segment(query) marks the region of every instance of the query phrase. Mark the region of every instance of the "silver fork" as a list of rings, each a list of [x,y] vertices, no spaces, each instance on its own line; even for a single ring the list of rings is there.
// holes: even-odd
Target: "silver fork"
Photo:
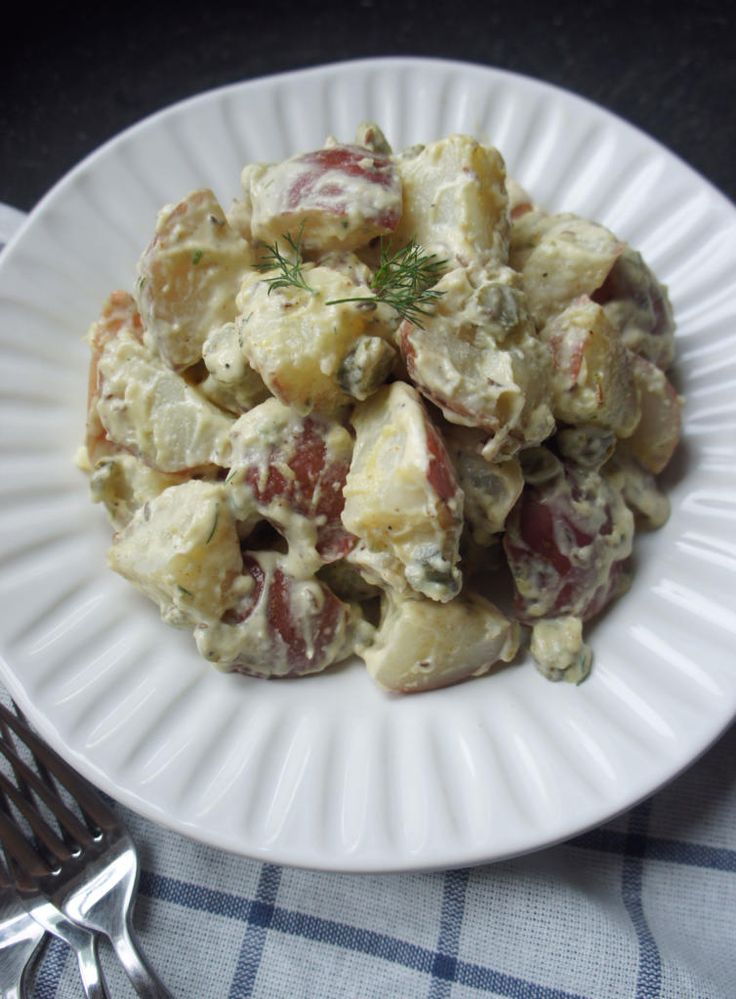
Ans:
[[[3,845],[16,892],[29,917],[46,931],[63,941],[75,954],[86,999],[109,999],[98,958],[96,934],[78,925],[42,894],[30,872],[38,865],[39,859],[32,849],[21,839],[13,853],[7,848],[17,837],[17,829],[10,806],[11,800],[35,829],[35,811],[28,801],[30,794],[24,775],[25,763],[10,756],[19,787],[15,786],[0,772],[0,841]],[[8,734],[4,721],[0,718],[0,749],[7,758]],[[27,864],[18,864],[18,857],[24,858]]]
[[[0,865],[0,995],[5,999],[26,999],[25,981],[34,956],[45,936],[45,930],[26,910],[14,889],[1,862]]]
[[[11,763],[18,779],[24,781],[57,821],[65,838],[60,837],[37,808],[17,805],[45,849],[33,849],[18,823],[3,832],[4,845],[26,878],[33,883],[50,902],[81,927],[94,933],[101,933],[109,939],[137,994],[145,999],[172,999],[171,995],[147,962],[136,941],[132,921],[132,909],[139,873],[137,853],[127,830],[93,787],[70,767],[17,716],[0,704],[0,718],[17,739],[31,751],[39,768],[48,772],[71,797],[84,818],[84,822],[65,804],[60,795],[24,763],[4,732],[0,748]]]

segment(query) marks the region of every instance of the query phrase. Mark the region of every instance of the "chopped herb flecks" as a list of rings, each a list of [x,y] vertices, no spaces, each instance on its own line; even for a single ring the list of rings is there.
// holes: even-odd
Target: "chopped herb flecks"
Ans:
[[[300,288],[314,294],[315,290],[311,288],[304,278],[302,271],[303,260],[302,255],[302,238],[304,225],[302,224],[295,239],[289,234],[283,234],[283,238],[293,252],[293,260],[282,253],[277,243],[265,245],[266,253],[255,266],[260,271],[277,271],[276,276],[266,278],[269,288],[268,294],[280,288],[291,287]]]
[[[206,540],[205,544],[209,544],[213,537],[215,533],[217,526],[219,518],[219,504],[215,510],[214,520],[208,536]]]

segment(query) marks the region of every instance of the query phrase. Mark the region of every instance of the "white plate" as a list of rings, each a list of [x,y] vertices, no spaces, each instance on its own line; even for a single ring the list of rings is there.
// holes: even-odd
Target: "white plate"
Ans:
[[[2,678],[48,740],[101,788],[155,820],[213,845],[272,861],[336,870],[398,870],[478,863],[536,849],[600,823],[647,795],[693,760],[733,719],[736,707],[736,493],[733,470],[736,465],[736,212],[727,200],[665,149],[607,112],[553,87],[508,73],[455,63],[400,58],[334,65],[228,87],[177,105],[130,129],[82,163],[42,201],[0,260],[0,406],[3,472],[0,484]],[[160,623],[155,609],[104,566],[109,534],[102,512],[89,504],[85,479],[71,464],[85,414],[87,351],[81,337],[110,289],[132,286],[134,266],[160,206],[199,186],[211,185],[225,205],[237,194],[240,167],[247,161],[276,159],[320,144],[328,132],[347,140],[366,117],[379,121],[396,147],[464,130],[499,145],[513,174],[549,209],[568,209],[600,220],[639,248],[670,289],[678,323],[678,366],[687,400],[684,442],[670,481],[673,513],[665,529],[638,540],[634,588],[592,628],[595,671],[581,688],[545,682],[529,663],[451,689],[402,699],[381,694],[357,662],[324,675],[294,681],[268,682],[218,674],[197,658],[191,638]]]

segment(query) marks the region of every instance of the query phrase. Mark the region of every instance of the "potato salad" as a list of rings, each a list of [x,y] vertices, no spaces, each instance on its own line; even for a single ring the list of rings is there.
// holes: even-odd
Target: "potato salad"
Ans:
[[[656,481],[678,445],[682,401],[666,374],[674,359],[674,323],[667,294],[638,252],[595,221],[544,211],[507,173],[499,150],[460,133],[395,153],[377,124],[364,123],[351,143],[328,138],[323,147],[276,163],[248,164],[241,173],[242,193],[226,211],[210,189],[197,190],[162,208],[129,290],[113,291],[88,333],[91,354],[86,439],[79,461],[89,476],[92,499],[103,504],[114,529],[108,564],[158,605],[164,622],[190,631],[201,655],[219,669],[265,678],[296,677],[324,670],[357,655],[380,687],[397,692],[424,691],[485,674],[527,644],[540,672],[549,679],[581,682],[592,666],[584,625],[628,587],[634,530],[658,528],[668,517],[668,504]]]

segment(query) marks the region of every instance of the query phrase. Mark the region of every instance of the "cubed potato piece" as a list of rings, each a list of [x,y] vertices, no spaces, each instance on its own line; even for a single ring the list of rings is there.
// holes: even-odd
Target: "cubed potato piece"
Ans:
[[[207,398],[220,407],[237,414],[246,412],[267,398],[269,392],[262,379],[249,363],[242,350],[240,334],[237,324],[232,322],[210,331],[202,347],[202,358],[209,374],[199,385],[199,389]]]
[[[289,235],[294,239],[299,235],[304,250],[354,249],[365,245],[375,238],[393,233],[401,214],[401,185],[398,172],[391,157],[366,147],[334,143],[322,149],[296,156],[277,164],[257,164],[246,166],[241,175],[244,208],[238,210],[239,225],[245,225],[246,214],[253,239],[271,244]]]
[[[91,470],[90,481],[90,491],[93,502],[103,503],[113,526],[119,530],[129,522],[138,509],[171,486],[182,484],[185,480],[184,474],[162,473],[152,468],[131,454],[120,452],[99,459]]]
[[[360,123],[356,131],[355,144],[361,147],[367,148],[374,152],[387,156],[392,156],[392,150],[391,146],[382,130],[377,123],[370,121],[366,121]]]
[[[464,494],[464,517],[476,543],[483,545],[491,545],[498,534],[503,531],[507,517],[522,491],[524,483],[520,462],[515,458],[490,463],[481,455],[486,436],[481,431],[451,425],[443,435],[457,475],[458,483]]]
[[[618,491],[597,471],[559,462],[550,454],[545,474],[527,485],[507,520],[504,547],[516,590],[516,609],[521,621],[544,617],[573,616],[586,620],[595,615],[628,585],[627,561],[631,553],[634,529],[633,517]]]
[[[654,475],[643,467],[631,454],[626,441],[620,443],[612,457],[603,470],[607,482],[615,489],[619,491],[624,501],[634,515],[637,528],[653,530],[662,527],[669,518],[670,510],[669,499],[659,487]]]
[[[617,445],[616,435],[610,430],[591,425],[567,426],[559,430],[555,436],[555,444],[560,456],[565,462],[591,469],[599,469],[611,458]]]
[[[266,276],[254,271],[245,278],[237,299],[241,314],[238,325],[245,356],[274,395],[303,414],[313,411],[333,416],[355,400],[340,385],[340,369],[361,336],[367,334],[372,314],[359,303],[350,302],[330,305],[326,302],[366,294],[344,274],[328,267],[305,265],[303,274],[311,290],[294,287],[278,288],[270,292]]]
[[[540,341],[527,312],[516,274],[508,268],[488,271],[457,268],[443,276],[436,286],[442,293],[433,315],[425,320],[422,328],[404,320],[396,335],[410,377],[421,393],[440,408],[448,422],[485,429],[484,456],[493,461],[512,456],[519,448],[541,442],[555,429],[548,398],[551,363],[548,347]]]
[[[339,600],[325,584],[315,578],[297,580],[290,575],[285,556],[275,552],[247,552],[243,560],[245,586],[241,599],[216,622],[204,622],[195,628],[194,635],[200,653],[220,669],[261,677],[292,677],[318,672],[346,658],[372,636],[373,630],[363,619],[358,607]]]
[[[541,337],[551,350],[553,367],[551,394],[553,413],[558,420],[574,425],[588,424],[612,431],[619,437],[629,436],[641,417],[633,369],[634,355],[625,347],[608,321],[601,307],[586,296],[581,296],[543,327]]]
[[[424,599],[401,599],[392,594],[386,601],[381,620],[372,643],[357,653],[363,658],[371,678],[387,690],[405,693],[424,691],[442,687],[485,674],[499,661],[509,662],[517,652],[519,641],[519,625],[510,620],[489,601],[469,591],[444,604]]]
[[[161,472],[179,472],[216,464],[227,464],[227,446],[229,431],[234,421],[206,399],[127,330],[123,330],[106,344],[97,362],[97,378],[100,388],[96,408],[100,422],[110,440],[139,457]]]
[[[397,355],[395,349],[380,336],[359,336],[353,347],[343,360],[337,374],[338,383],[354,399],[364,401],[384,383],[394,369]]]
[[[521,184],[513,178],[507,176],[506,181],[506,185],[508,201],[508,210],[511,221],[530,211],[533,211],[535,207],[531,196]]]
[[[590,673],[592,658],[592,649],[583,641],[582,619],[572,616],[565,616],[557,618],[544,619],[534,623],[530,650],[540,673],[548,679],[557,682],[562,680],[577,684],[581,683]]]
[[[259,517],[266,519],[284,535],[289,543],[290,573],[301,578],[312,575],[322,564],[343,557],[353,546],[356,539],[346,531],[340,519],[344,504],[343,490],[353,450],[353,437],[342,425],[313,416],[302,416],[272,397],[237,420],[230,434],[232,458],[227,484],[234,509],[245,511],[246,518],[253,509]]]
[[[139,509],[125,528],[115,536],[108,558],[111,568],[126,578],[158,605],[164,618],[171,623],[181,625],[208,619],[219,619],[236,601],[239,595],[235,582],[242,572],[242,557],[235,522],[229,509],[222,484],[192,480],[167,489]]]
[[[195,190],[179,203],[165,207],[159,215],[153,240],[140,259],[136,293],[147,336],[168,365],[178,371],[199,362],[202,355],[202,346],[209,332],[236,317],[235,297],[246,268],[253,262],[249,244],[229,224],[212,190]]]
[[[404,382],[395,382],[380,390],[367,401],[357,405],[352,418],[356,433],[354,453],[344,489],[345,503],[342,519],[347,530],[361,538],[369,550],[386,554],[400,563],[409,587],[435,600],[448,601],[460,590],[459,543],[463,520],[463,498],[444,444],[429,418],[416,391]]]
[[[504,161],[496,148],[485,146],[468,136],[455,134],[396,158],[403,188],[403,212],[393,243],[401,246],[413,239],[428,252],[450,261],[452,266],[480,263],[505,264],[508,250],[508,219]]]
[[[511,228],[510,265],[521,274],[523,288],[529,309],[537,325],[541,327],[550,318],[563,310],[575,299],[583,295],[591,296],[603,283],[626,246],[603,226],[568,213],[547,216],[539,211],[527,211],[516,217]]]
[[[680,438],[683,401],[662,370],[653,363],[641,357],[635,357],[633,369],[641,407],[641,418],[627,443],[629,450],[647,471],[657,474],[664,470],[676,448]]]
[[[603,284],[592,296],[603,306],[606,315],[626,347],[665,370],[672,364],[675,356],[674,330],[675,326],[673,314],[666,287],[658,281],[637,251],[627,246],[614,265]]]
[[[88,382],[86,432],[85,437],[86,461],[92,468],[100,458],[116,453],[120,448],[108,436],[99,414],[98,407],[102,385],[102,378],[99,368],[100,359],[107,345],[124,331],[128,337],[141,342],[143,332],[142,321],[135,302],[131,295],[124,291],[116,291],[111,294],[104,304],[100,316],[90,327],[87,338],[91,352]]]

